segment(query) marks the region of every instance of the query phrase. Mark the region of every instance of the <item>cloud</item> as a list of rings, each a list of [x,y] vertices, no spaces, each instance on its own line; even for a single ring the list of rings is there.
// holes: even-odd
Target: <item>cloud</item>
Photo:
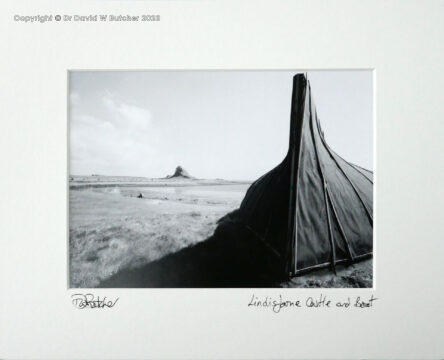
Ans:
[[[70,142],[71,174],[87,174],[94,173],[109,174],[146,175],[152,165],[158,164],[160,160],[157,155],[156,146],[160,140],[152,121],[152,116],[148,109],[129,104],[118,100],[110,94],[103,96],[100,101],[95,102],[94,115],[89,114],[86,110],[87,106],[82,103],[82,99],[76,94],[70,94],[72,108],[70,130]]]
[[[148,130],[151,123],[151,112],[147,109],[127,104],[123,102],[118,102],[112,95],[108,94],[101,98],[105,108],[108,112],[110,116],[108,120],[113,123],[120,128],[124,130],[130,130],[134,129],[141,130]]]

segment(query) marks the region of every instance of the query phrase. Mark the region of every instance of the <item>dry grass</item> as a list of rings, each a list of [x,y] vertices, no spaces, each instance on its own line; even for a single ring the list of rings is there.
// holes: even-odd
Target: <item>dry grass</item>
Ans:
[[[308,274],[302,276],[296,277],[289,281],[281,284],[282,287],[293,288],[371,288],[373,281],[373,273],[372,258],[346,267],[344,266],[337,268],[337,274],[327,269],[318,271]]]
[[[95,287],[101,281],[126,268],[137,268],[155,260],[206,239],[212,235],[216,227],[216,221],[222,216],[238,206],[244,194],[237,185],[229,185],[238,191],[215,194],[208,185],[202,190],[197,187],[159,188],[115,187],[75,189],[70,189],[70,230],[69,234],[70,264],[70,287]],[[141,199],[136,197],[141,191],[145,197]]]

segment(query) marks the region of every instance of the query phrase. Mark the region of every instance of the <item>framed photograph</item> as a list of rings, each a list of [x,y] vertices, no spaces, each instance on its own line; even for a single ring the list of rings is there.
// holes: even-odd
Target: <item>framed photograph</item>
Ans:
[[[1,13],[2,122],[1,131],[2,169],[0,279],[0,358],[97,359],[195,359],[443,358],[443,313],[441,217],[442,145],[442,54],[444,5],[440,2],[331,1],[327,2],[201,2],[119,1],[55,3],[43,0],[32,3],[4,2]]]
[[[294,71],[71,71],[69,75],[69,156],[70,160],[69,189],[69,286],[74,288],[109,287],[118,288],[185,287],[189,288],[216,287],[302,287],[333,288],[354,287],[373,288],[373,74],[372,70],[300,72]],[[327,144],[327,140],[339,149],[355,162],[347,162]],[[325,114],[326,137],[318,114]]]

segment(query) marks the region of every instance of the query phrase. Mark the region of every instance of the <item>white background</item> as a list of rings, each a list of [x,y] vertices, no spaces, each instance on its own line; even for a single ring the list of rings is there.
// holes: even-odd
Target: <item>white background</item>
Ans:
[[[417,358],[442,358],[444,351],[442,264],[443,244],[442,200],[443,82],[444,2],[384,1],[183,1],[40,1],[2,2],[0,14],[1,129],[0,224],[0,356],[4,358]],[[257,295],[296,297],[321,294],[319,290],[279,289],[257,290],[99,290],[94,294],[120,298],[118,305],[108,310],[79,310],[72,307],[67,281],[67,69],[323,69],[376,68],[376,187],[375,191],[376,286],[374,290],[323,290],[333,298],[373,294],[379,299],[371,310],[288,310],[277,315],[270,311],[246,308],[253,291]],[[160,23],[64,23],[28,24],[12,21],[15,14],[24,15],[49,14],[120,14],[124,15],[161,14]]]

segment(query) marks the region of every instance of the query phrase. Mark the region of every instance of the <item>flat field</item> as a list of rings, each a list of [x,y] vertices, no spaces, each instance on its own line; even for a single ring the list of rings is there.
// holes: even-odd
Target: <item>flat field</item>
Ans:
[[[213,234],[218,219],[239,206],[249,185],[248,183],[234,183],[223,181],[204,181],[184,179],[178,180],[174,179],[158,181],[148,179],[112,178],[81,178],[77,177],[70,180],[70,199],[69,214],[70,218],[69,237],[70,287],[95,287],[103,280],[124,269],[140,267],[152,261],[208,238]],[[137,198],[140,193],[143,197]]]
[[[144,178],[88,176],[88,177],[70,177],[69,236],[70,288],[90,288],[98,286],[112,277],[129,271],[137,278],[143,278],[147,276],[146,272],[154,261],[210,238],[217,226],[217,221],[226,214],[238,208],[250,184],[220,180],[202,180],[181,178],[175,179],[150,179]],[[336,274],[326,269],[293,278],[289,281],[272,285],[280,287],[315,288],[373,287],[373,259],[350,265],[338,267]],[[126,283],[117,283],[119,287],[126,287]]]

